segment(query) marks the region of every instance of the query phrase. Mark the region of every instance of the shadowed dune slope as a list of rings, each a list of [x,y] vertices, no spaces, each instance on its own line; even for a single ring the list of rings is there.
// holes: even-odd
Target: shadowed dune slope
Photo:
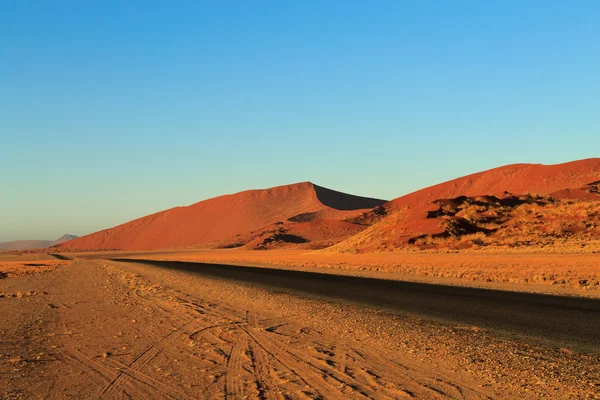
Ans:
[[[373,205],[382,204],[386,201],[363,198],[342,193],[319,187],[320,198],[317,194],[316,186],[309,182],[297,183],[263,190],[252,190],[210,199],[185,207],[178,207],[147,216],[130,222],[67,242],[58,246],[62,250],[77,249],[113,249],[142,250],[209,246],[220,241],[256,230],[267,225],[286,220],[295,216],[310,213],[317,213],[320,218],[331,218],[340,219],[366,211]],[[325,198],[326,205],[320,199]]]
[[[346,210],[369,209],[382,205],[385,201],[378,199],[368,198],[357,196],[347,194],[322,187],[317,185],[313,185],[317,198],[321,203],[331,208],[339,210]]]
[[[473,196],[488,195],[501,196],[506,192],[517,194],[547,195],[565,189],[582,187],[600,179],[600,158],[588,159],[553,165],[533,164],[515,164],[496,168],[462,177],[420,190],[395,199],[386,204],[386,208],[399,208],[426,204],[438,199],[446,199],[461,196]]]

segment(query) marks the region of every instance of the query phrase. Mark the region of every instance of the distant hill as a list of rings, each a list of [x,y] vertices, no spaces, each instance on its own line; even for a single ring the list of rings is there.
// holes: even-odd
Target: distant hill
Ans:
[[[55,240],[22,240],[7,242],[0,242],[0,251],[27,250],[43,248],[49,247],[77,238],[77,236],[69,234],[66,234]]]
[[[332,244],[360,231],[367,226],[344,221],[382,205],[386,201],[346,194],[315,185],[309,181],[261,190],[251,190],[210,199],[185,207],[177,207],[128,222],[124,224],[59,244],[57,250],[94,250],[111,249],[140,250],[199,247],[239,247],[248,244],[254,248],[270,248],[282,244],[301,244],[318,247]]]
[[[78,236],[69,234],[64,234],[66,235],[63,235],[55,241],[58,242],[55,244],[61,243],[74,239],[78,238]]]

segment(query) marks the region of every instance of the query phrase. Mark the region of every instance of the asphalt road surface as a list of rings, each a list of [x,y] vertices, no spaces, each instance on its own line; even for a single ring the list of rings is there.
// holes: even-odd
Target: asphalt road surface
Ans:
[[[328,300],[348,302],[389,311],[393,313],[414,315],[447,323],[481,327],[498,336],[529,341],[535,344],[565,348],[596,355],[600,354],[600,300],[592,299],[523,293],[410,282],[278,269],[202,263],[129,259],[115,259],[111,261],[140,263],[157,267],[186,271],[194,275],[221,279],[259,286],[276,291]]]

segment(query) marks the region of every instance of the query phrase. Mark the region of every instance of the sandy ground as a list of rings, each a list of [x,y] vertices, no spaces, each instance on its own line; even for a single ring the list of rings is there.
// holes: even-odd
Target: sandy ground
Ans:
[[[120,257],[207,262],[259,266],[390,279],[527,292],[600,298],[600,255],[596,254],[498,253],[475,252],[445,253],[396,253],[392,252],[361,254],[338,254],[322,251],[282,250],[252,251],[236,250],[204,250],[129,252],[67,253],[71,257],[98,258]]]
[[[497,338],[475,326],[454,326],[347,304],[299,297],[258,288],[144,265],[94,260],[78,260],[34,273],[0,279],[0,291],[9,295],[0,299],[0,397],[33,399],[92,398],[233,398],[282,399],[322,398],[333,399],[368,398],[600,398],[600,360],[596,357],[575,353],[566,349],[550,349]]]

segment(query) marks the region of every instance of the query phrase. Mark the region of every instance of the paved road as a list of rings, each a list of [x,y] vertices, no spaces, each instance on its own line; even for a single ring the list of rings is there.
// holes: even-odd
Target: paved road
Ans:
[[[344,301],[387,310],[400,314],[410,314],[456,324],[479,326],[501,336],[516,337],[538,344],[568,348],[600,356],[600,300],[491,290],[358,277],[276,269],[200,263],[129,259],[113,259],[113,261],[141,263],[163,268],[182,270],[203,276],[228,280],[255,285],[278,291],[330,300]]]

